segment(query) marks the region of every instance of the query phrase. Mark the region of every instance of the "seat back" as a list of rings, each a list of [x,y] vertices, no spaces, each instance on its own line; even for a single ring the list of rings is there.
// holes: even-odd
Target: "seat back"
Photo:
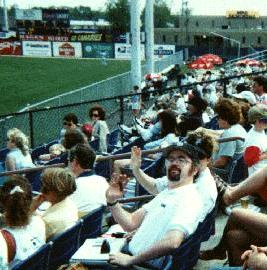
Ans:
[[[20,262],[14,265],[13,268],[11,265],[11,270],[49,270],[48,267],[48,265],[52,243],[50,242],[41,247],[33,254],[29,257],[23,261]]]
[[[232,164],[229,173],[228,183],[238,183],[242,181],[247,177],[248,177],[248,170],[247,165],[246,165],[244,160],[243,155],[241,155],[231,162],[233,163]]]
[[[113,130],[110,134],[107,135],[108,148],[108,152],[112,152],[116,144],[118,143],[119,137],[120,132],[119,129],[117,129]]]
[[[6,157],[8,153],[10,150],[7,148],[2,148],[4,149],[0,149],[0,160],[1,162],[5,162]]]
[[[37,160],[39,156],[44,154],[48,153],[47,150],[46,144],[42,144],[44,145],[41,145],[37,147],[32,150],[31,155],[33,161]]]
[[[215,209],[207,215],[203,222],[199,223],[199,224],[195,232],[178,247],[165,261],[165,265],[160,269],[169,270],[174,270],[178,269],[181,270],[185,270],[192,269],[196,264],[199,258],[199,253],[201,242],[207,241],[212,234],[213,234],[216,214],[216,209]]]
[[[81,246],[87,238],[95,238],[101,235],[102,231],[102,222],[104,210],[106,208],[102,207],[101,207],[96,209],[90,213],[82,217],[82,225],[79,240],[79,246]]]
[[[41,187],[41,177],[42,171],[37,171],[29,173],[28,173],[25,175],[26,177],[29,181],[32,187],[32,190],[35,191],[40,191]]]
[[[79,220],[75,225],[64,232],[51,238],[50,241],[52,241],[52,248],[51,250],[49,264],[48,269],[50,270],[54,270],[58,269],[59,266],[68,262],[72,255],[77,251],[78,247],[79,237],[82,224],[82,220]]]

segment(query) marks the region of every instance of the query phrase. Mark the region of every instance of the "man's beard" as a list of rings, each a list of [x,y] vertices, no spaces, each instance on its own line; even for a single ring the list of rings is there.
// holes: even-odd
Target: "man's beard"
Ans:
[[[168,169],[167,174],[168,180],[172,182],[176,182],[180,181],[181,171],[179,167],[175,165],[171,165]]]

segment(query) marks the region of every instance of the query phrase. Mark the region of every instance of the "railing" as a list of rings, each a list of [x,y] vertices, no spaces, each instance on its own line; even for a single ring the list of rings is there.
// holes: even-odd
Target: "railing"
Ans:
[[[31,139],[31,146],[33,147],[52,140],[59,137],[59,133],[62,126],[62,120],[65,114],[72,112],[78,116],[80,124],[88,121],[88,109],[95,104],[99,104],[105,108],[107,112],[107,119],[108,125],[111,130],[115,128],[118,122],[122,122],[123,116],[128,122],[131,111],[128,108],[126,103],[131,95],[127,95],[131,89],[130,85],[130,73],[124,73],[124,74],[87,86],[39,103],[28,107],[28,109],[21,112],[5,115],[0,115],[0,148],[5,147],[6,134],[7,130],[15,127],[21,129],[24,133],[29,135]],[[176,54],[155,62],[156,71],[164,69],[170,65],[175,64],[181,64],[183,60],[183,52],[181,51]],[[152,99],[144,103],[148,106],[154,101]],[[143,66],[143,75],[146,69]]]
[[[226,62],[226,65],[230,66],[231,65],[236,62],[243,59],[250,58],[260,60],[266,60],[267,58],[267,50],[261,50],[263,51],[258,51],[241,57],[230,60]]]
[[[133,119],[131,110],[128,105],[128,101],[133,94],[130,95],[125,95],[113,97],[112,98],[100,99],[89,101],[41,109],[31,110],[27,112],[22,112],[11,115],[4,115],[0,116],[0,148],[5,147],[6,133],[8,129],[16,127],[22,130],[26,134],[30,135],[32,149],[33,148],[43,143],[46,143],[59,137],[59,134],[62,127],[62,120],[65,114],[72,112],[77,115],[81,123],[88,121],[88,109],[95,104],[99,104],[105,108],[107,112],[107,122],[110,130],[116,129],[117,123],[123,123],[129,125]],[[218,82],[219,81],[223,83],[224,87],[224,96],[226,93],[227,81],[236,78],[246,76],[251,76],[266,73],[267,71],[253,73],[227,77],[226,78],[209,81],[208,83]],[[150,96],[149,100],[143,102],[148,107],[153,104],[156,98],[154,94],[158,91],[150,91]],[[183,88],[193,87],[199,84],[205,84],[206,82],[198,82],[196,83],[181,87],[181,92]],[[177,87],[171,87],[160,90],[160,93],[173,91]]]
[[[101,99],[123,95],[127,94],[131,88],[131,72],[127,72],[122,74],[115,76],[109,78],[93,84],[80,88],[74,90],[45,100],[28,106],[22,109],[21,112],[36,108],[52,107],[75,103],[80,102],[92,100]],[[155,62],[155,72],[159,72],[171,65],[177,64],[181,64],[183,60],[183,50]],[[146,75],[146,67],[144,64],[142,67],[142,76]]]

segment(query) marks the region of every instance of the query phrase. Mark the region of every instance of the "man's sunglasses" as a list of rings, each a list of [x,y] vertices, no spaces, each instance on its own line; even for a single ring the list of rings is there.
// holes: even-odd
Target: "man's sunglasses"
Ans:
[[[97,114],[92,114],[91,118],[92,117],[99,117],[99,115]]]

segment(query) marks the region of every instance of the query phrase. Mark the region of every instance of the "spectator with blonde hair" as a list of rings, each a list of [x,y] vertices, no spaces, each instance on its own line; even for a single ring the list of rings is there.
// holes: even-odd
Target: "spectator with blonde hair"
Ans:
[[[76,189],[76,185],[74,176],[71,172],[66,169],[60,168],[50,168],[45,170],[41,178],[42,185],[41,190],[42,194],[37,197],[34,201],[32,205],[32,211],[36,210],[44,201],[48,201],[51,205],[44,213],[42,216],[46,226],[46,237],[47,239],[55,235],[64,231],[74,225],[78,218],[78,211],[76,206],[69,197]]]
[[[29,168],[34,167],[29,151],[29,142],[27,137],[23,132],[16,128],[14,128],[7,131],[7,147],[10,151],[7,155],[5,163],[6,169],[8,171],[17,170],[25,168]]]

